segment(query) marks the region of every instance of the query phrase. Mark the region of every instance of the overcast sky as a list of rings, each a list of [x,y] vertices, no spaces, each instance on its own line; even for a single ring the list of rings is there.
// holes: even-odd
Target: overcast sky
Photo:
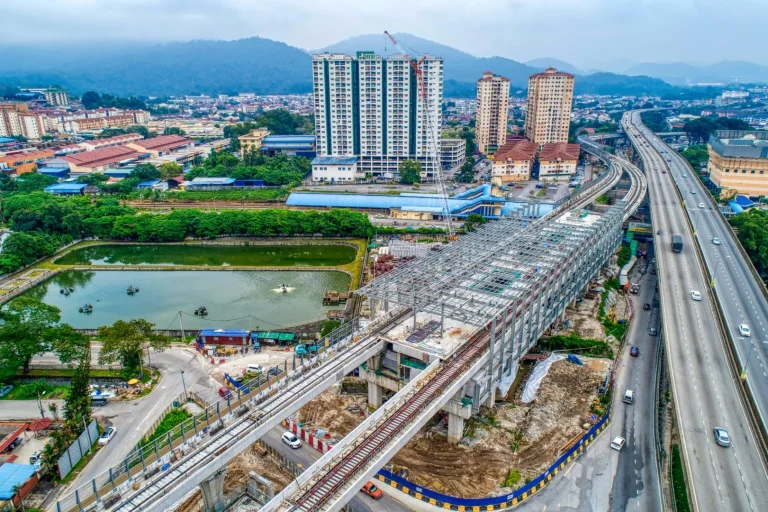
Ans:
[[[481,56],[499,55],[521,61],[542,57],[556,57],[585,68],[616,59],[625,61],[710,63],[726,59],[768,63],[765,38],[768,27],[768,0],[332,0],[0,0],[0,17],[3,21],[3,43],[121,40],[142,41],[173,41],[197,39],[235,39],[257,35],[311,50],[363,33],[407,32]]]

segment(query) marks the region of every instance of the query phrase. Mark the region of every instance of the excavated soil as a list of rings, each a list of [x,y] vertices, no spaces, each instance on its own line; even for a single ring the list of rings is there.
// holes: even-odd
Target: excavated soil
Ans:
[[[508,493],[512,489],[500,487],[511,470],[516,469],[522,476],[516,487],[522,486],[527,478],[535,477],[547,468],[567,447],[574,439],[585,432],[582,426],[589,420],[590,409],[598,384],[602,382],[610,364],[608,360],[583,358],[585,364],[581,367],[561,361],[554,364],[542,382],[535,402],[527,405],[502,405],[488,412],[486,416],[493,427],[476,423],[475,440],[470,446],[450,445],[441,439],[430,439],[423,434],[411,440],[392,460],[394,472],[405,471],[410,481],[453,496],[475,498]]]
[[[341,438],[350,432],[365,419],[364,412],[367,406],[367,395],[357,395],[341,394],[339,386],[333,386],[305,405],[295,414],[294,421],[301,423],[303,427],[313,434],[317,434],[317,429],[322,429],[325,433],[329,433],[330,437],[323,436],[331,442]]]

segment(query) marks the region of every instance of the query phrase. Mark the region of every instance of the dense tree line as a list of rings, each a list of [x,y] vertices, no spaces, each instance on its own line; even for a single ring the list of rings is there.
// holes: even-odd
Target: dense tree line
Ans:
[[[185,175],[189,180],[199,177],[231,177],[237,179],[261,179],[269,186],[297,185],[311,172],[311,163],[308,159],[301,157],[288,158],[284,155],[269,157],[249,152],[244,155],[242,160],[228,152],[212,152],[202,165],[194,168]]]
[[[663,132],[668,131],[669,127],[664,116],[661,112],[657,111],[647,111],[641,113],[641,118],[643,123],[654,132]]]
[[[735,216],[730,219],[731,224],[738,230],[737,234],[738,238],[756,269],[766,282],[768,282],[768,211],[755,209],[752,209]]]
[[[706,144],[710,136],[717,130],[752,130],[748,123],[742,120],[733,118],[710,116],[706,116],[691,120],[685,123],[683,129],[692,144],[702,143]]]
[[[148,105],[142,100],[135,97],[119,97],[104,93],[100,94],[94,91],[87,91],[82,95],[81,100],[84,107],[89,110],[101,108],[117,108],[131,110],[146,110]]]
[[[313,118],[310,116],[304,116],[300,114],[293,114],[286,110],[282,109],[274,109],[257,116],[255,120],[233,125],[225,126],[223,131],[225,138],[231,138],[230,149],[236,151],[240,149],[237,137],[248,134],[252,130],[259,128],[266,128],[271,134],[282,135],[288,135],[309,134],[314,132]]]

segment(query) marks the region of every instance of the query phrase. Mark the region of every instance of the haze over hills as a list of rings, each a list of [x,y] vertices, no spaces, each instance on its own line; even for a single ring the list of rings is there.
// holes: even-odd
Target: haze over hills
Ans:
[[[768,83],[768,67],[744,61],[724,61],[710,65],[699,66],[683,63],[643,63],[632,67],[626,70],[627,75],[643,75],[656,77],[675,85],[686,85],[698,83]]]
[[[0,59],[0,86],[39,87],[57,83],[78,95],[89,89],[119,95],[157,96],[195,94],[223,94],[241,92],[264,94],[304,93],[312,91],[310,52],[270,39],[254,37],[231,41],[201,40],[160,44],[137,44],[119,43],[30,46],[0,46],[0,55],[13,55],[12,59]],[[577,74],[576,93],[588,93],[634,95],[646,94],[659,95],[678,94],[681,90],[658,78],[599,72],[587,74],[566,62],[551,58],[542,58],[523,63],[504,57],[477,57],[449,46],[408,34],[396,34],[408,51],[438,55],[445,58],[445,96],[470,97],[476,95],[476,80],[488,69],[511,80],[513,93],[526,88],[529,76],[551,65]],[[389,56],[398,51],[382,34],[367,34],[347,39],[319,50],[351,54],[366,50]],[[689,66],[681,71],[674,65],[646,65],[635,66],[631,75],[656,74],[681,84],[701,68]],[[708,73],[727,73],[731,76],[758,76],[766,68],[752,64],[732,62],[709,67]]]

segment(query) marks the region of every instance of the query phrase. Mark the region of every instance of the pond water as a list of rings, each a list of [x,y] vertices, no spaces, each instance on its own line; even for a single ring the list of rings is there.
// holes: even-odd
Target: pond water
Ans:
[[[175,245],[98,245],[74,250],[55,260],[54,264],[79,265],[97,264],[102,265],[180,265],[215,266],[334,266],[347,264],[353,262],[356,256],[356,248],[345,245],[255,245],[243,246],[193,245],[189,244]]]
[[[183,312],[184,328],[192,330],[207,328],[275,329],[281,326],[324,318],[329,307],[322,306],[323,294],[328,291],[347,291],[351,280],[347,274],[336,271],[106,271],[69,271],[61,273],[24,293],[61,309],[62,320],[76,328],[93,328],[112,324],[118,320],[145,319],[155,324],[156,329],[179,329],[179,311]],[[200,306],[206,306],[209,315],[205,319],[195,316],[193,311]],[[93,304],[93,313],[81,314],[78,309],[85,304]],[[138,287],[140,291],[133,295],[126,294],[129,286]],[[75,290],[68,296],[60,293],[61,289],[70,287]],[[280,290],[283,283],[290,290],[285,293]]]

